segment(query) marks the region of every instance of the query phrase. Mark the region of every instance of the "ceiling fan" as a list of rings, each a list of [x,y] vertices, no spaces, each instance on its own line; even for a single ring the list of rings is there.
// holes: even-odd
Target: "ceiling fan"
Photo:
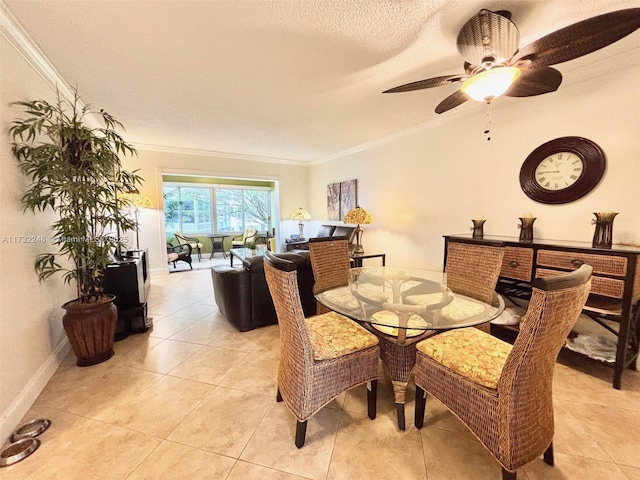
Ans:
[[[457,37],[457,48],[464,60],[464,73],[441,76],[409,83],[387,90],[382,93],[406,92],[462,82],[461,89],[446,98],[434,109],[436,113],[441,114],[458,106],[470,99],[489,103],[498,96],[521,97],[535,96],[556,91],[562,82],[562,74],[550,66],[583,56],[609,45],[640,28],[640,8],[630,8],[592,17],[560,29],[538,39],[524,48],[519,49],[519,31],[511,19],[511,12],[504,10],[496,11],[482,10],[463,25]]]

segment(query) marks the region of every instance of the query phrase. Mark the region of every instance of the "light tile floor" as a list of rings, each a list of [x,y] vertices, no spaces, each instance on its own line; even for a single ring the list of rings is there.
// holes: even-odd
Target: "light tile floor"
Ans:
[[[132,335],[115,344],[116,355],[108,361],[92,367],[76,368],[74,354],[69,354],[23,421],[44,417],[52,420],[52,427],[40,437],[43,445],[29,458],[0,472],[1,479],[128,479],[228,479],[357,479],[500,480],[500,468],[470,432],[436,400],[428,399],[425,427],[420,431],[412,427],[414,389],[410,387],[406,431],[398,431],[388,375],[381,366],[378,394],[378,416],[373,422],[366,417],[366,392],[362,386],[342,395],[309,420],[306,445],[300,450],[294,447],[295,419],[283,404],[275,401],[279,338],[277,325],[240,334],[216,310],[209,270],[197,270],[153,277],[149,308],[155,326],[148,333]],[[556,365],[554,384],[556,423],[556,467],[549,467],[540,458],[517,472],[520,480],[640,480],[640,372],[625,371],[622,391],[611,388],[611,369],[590,360],[571,357]]]

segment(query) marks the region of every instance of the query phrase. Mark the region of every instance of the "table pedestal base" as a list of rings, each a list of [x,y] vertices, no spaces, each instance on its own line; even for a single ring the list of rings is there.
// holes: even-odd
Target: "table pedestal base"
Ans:
[[[425,332],[419,336],[408,338],[407,343],[399,344],[398,338],[386,335],[368,325],[370,331],[376,335],[379,339],[380,355],[381,359],[389,371],[392,383],[397,414],[398,426],[400,430],[405,430],[405,415],[404,406],[406,402],[406,391],[411,372],[415,363],[416,355],[416,343],[437,333],[437,331],[430,330]]]

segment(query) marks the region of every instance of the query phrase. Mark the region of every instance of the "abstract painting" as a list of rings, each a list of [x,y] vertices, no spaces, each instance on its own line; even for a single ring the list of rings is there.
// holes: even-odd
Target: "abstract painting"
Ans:
[[[327,216],[328,220],[340,220],[340,183],[333,183],[327,185]]]
[[[343,220],[347,212],[352,209],[356,207],[356,179],[345,181],[341,182],[340,187],[340,220]]]
[[[356,195],[357,187],[357,179],[345,181],[338,183],[332,183],[327,185],[327,220],[343,220],[347,212],[357,206],[357,199]]]

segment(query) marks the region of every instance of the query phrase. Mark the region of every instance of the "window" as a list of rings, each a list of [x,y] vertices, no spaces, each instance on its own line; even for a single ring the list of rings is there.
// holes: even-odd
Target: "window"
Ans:
[[[168,231],[180,231],[185,234],[195,235],[216,232],[220,233],[231,232],[241,232],[248,226],[252,226],[261,231],[267,231],[270,226],[270,198],[271,190],[267,187],[221,186],[195,186],[187,184],[170,184],[164,183],[163,192],[165,202],[165,221]]]

